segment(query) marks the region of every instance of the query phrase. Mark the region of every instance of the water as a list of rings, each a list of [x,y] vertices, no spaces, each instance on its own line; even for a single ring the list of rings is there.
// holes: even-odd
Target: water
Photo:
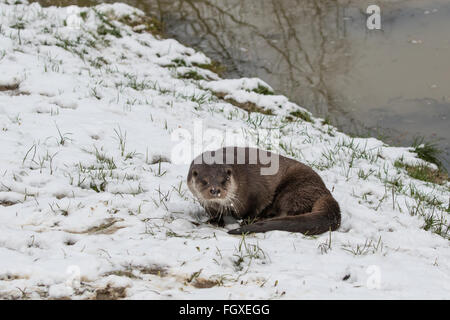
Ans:
[[[352,134],[377,136],[394,145],[410,145],[415,136],[419,136],[438,141],[439,146],[444,152],[444,165],[450,169],[450,0],[387,0],[369,1],[359,0],[227,0],[179,1],[159,0],[155,1],[123,1],[155,15],[165,24],[165,33],[183,43],[198,49],[227,67],[224,77],[258,77],[269,83],[275,90],[321,117],[327,117],[343,131]],[[368,5],[375,3],[381,7],[382,30],[367,30],[365,11]],[[96,2],[95,1],[39,1],[60,5],[74,3],[85,5]]]

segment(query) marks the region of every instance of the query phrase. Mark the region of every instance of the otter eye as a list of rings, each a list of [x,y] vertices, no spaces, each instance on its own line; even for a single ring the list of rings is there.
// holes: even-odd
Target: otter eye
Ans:
[[[205,186],[209,183],[205,180],[201,180],[201,184]]]
[[[197,171],[193,171],[193,173],[192,173],[194,177],[197,177],[198,173]]]

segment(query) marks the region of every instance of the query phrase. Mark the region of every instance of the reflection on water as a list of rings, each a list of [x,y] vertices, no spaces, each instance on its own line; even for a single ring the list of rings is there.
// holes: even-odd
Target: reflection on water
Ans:
[[[450,29],[450,0],[288,0],[130,0],[125,2],[157,15],[163,21],[167,34],[206,53],[210,57],[227,66],[225,77],[253,76],[262,78],[277,91],[322,117],[328,117],[343,130],[351,133],[376,135],[382,133],[388,142],[408,145],[416,135],[441,139],[440,144],[448,153],[450,149]],[[368,31],[365,26],[366,18],[365,10],[368,4],[379,4],[382,12],[382,30]],[[86,6],[97,1],[40,1],[42,3],[61,4],[76,3]]]

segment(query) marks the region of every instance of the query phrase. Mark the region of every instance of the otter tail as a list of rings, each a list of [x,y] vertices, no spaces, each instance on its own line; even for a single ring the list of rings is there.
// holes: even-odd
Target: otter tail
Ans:
[[[229,234],[258,233],[276,230],[292,232],[299,232],[308,235],[317,235],[329,231],[333,231],[339,228],[341,219],[340,210],[339,206],[335,199],[329,194],[318,199],[314,205],[311,212],[292,216],[287,216],[269,219],[243,226],[237,229],[231,230],[228,232]]]

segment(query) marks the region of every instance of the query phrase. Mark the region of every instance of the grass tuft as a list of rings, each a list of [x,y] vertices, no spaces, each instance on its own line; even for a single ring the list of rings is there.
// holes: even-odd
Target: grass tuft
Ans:
[[[198,67],[204,69],[208,70],[220,76],[221,76],[225,73],[226,69],[226,67],[220,63],[216,61],[212,61],[211,63],[207,64],[203,64],[193,63],[193,65]]]
[[[194,70],[190,70],[187,72],[182,74],[178,74],[178,77],[184,79],[202,80],[206,79],[196,71]]]
[[[252,90],[253,92],[264,95],[272,95],[275,93],[267,87],[260,84],[259,83],[257,88]]]
[[[415,137],[412,146],[414,151],[420,159],[436,164],[440,168],[442,168],[442,163],[439,157],[442,152],[437,145],[436,141],[425,141],[425,137]]]
[[[423,181],[432,183],[441,184],[441,185],[447,181],[450,181],[447,173],[441,170],[435,170],[424,164],[412,165],[406,164],[401,160],[396,160],[394,164],[395,168],[402,168],[406,170],[409,176],[416,179]]]
[[[308,112],[300,111],[292,111],[294,112],[290,112],[290,115],[294,117],[299,118],[305,121],[313,123],[311,116]],[[287,119],[292,121],[292,117],[290,120],[288,116]]]

